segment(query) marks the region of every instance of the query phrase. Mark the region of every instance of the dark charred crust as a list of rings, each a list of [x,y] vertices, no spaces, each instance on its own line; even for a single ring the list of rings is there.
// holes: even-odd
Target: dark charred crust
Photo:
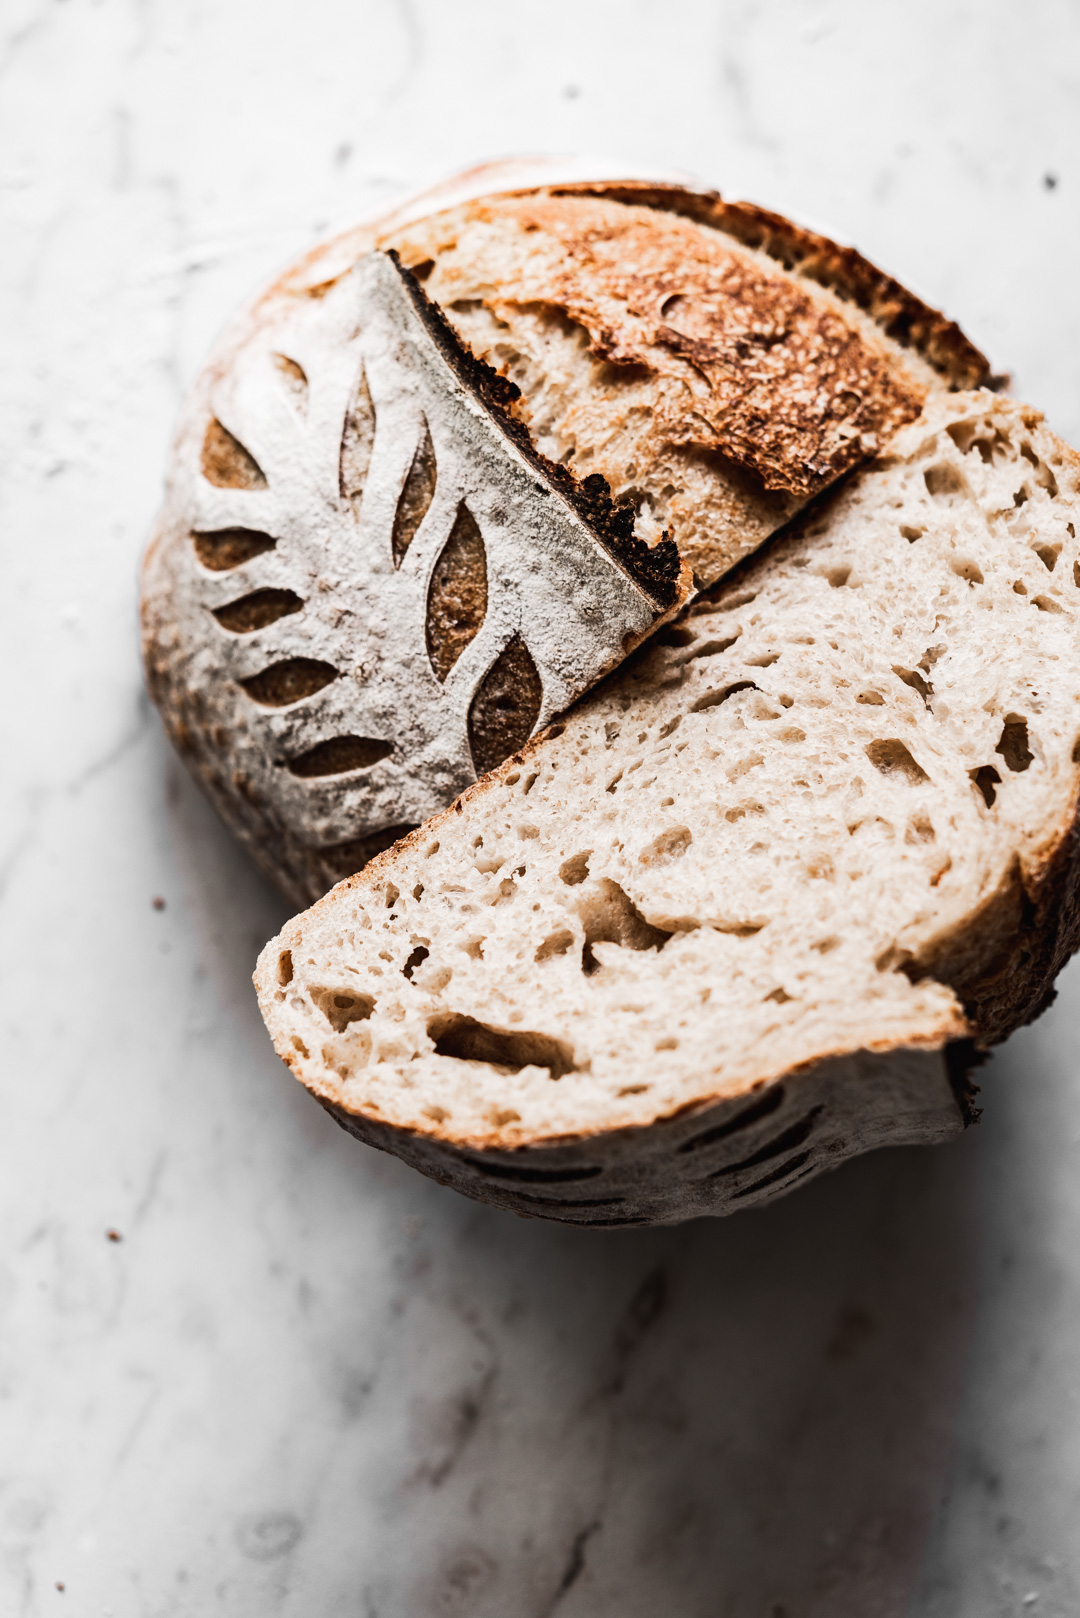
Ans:
[[[613,201],[675,213],[711,227],[772,258],[782,266],[820,284],[867,313],[890,339],[918,353],[957,390],[1001,385],[1003,379],[994,377],[988,360],[966,337],[957,324],[925,303],[857,252],[750,203],[727,203],[714,191],[633,182],[620,184],[580,184],[551,187],[551,195],[601,196]]]
[[[579,481],[568,468],[550,460],[538,450],[525,423],[512,412],[521,390],[477,357],[464,345],[440,308],[428,298],[419,280],[402,262],[394,249],[387,253],[398,272],[420,320],[459,381],[480,401],[492,419],[527,461],[588,526],[598,540],[661,609],[672,607],[678,598],[681,563],[676,543],[666,536],[651,547],[633,533],[636,513],[631,500],[613,500],[607,481],[598,473]]]
[[[953,1040],[946,1045],[944,1055],[948,1079],[958,1106],[965,1128],[975,1125],[982,1116],[982,1109],[974,1103],[980,1091],[980,1087],[972,1077],[973,1072],[987,1060],[987,1053],[978,1049],[971,1039]]]

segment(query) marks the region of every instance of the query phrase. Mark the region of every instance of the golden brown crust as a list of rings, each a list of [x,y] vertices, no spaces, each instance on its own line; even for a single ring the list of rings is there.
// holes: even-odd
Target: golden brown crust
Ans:
[[[591,357],[617,384],[609,400],[602,372],[594,376],[594,401],[581,400],[572,415],[611,480],[600,446],[620,430],[628,403],[618,378],[649,377],[652,433],[680,455],[721,455],[768,492],[802,503],[881,447],[897,429],[918,415],[934,382],[932,371],[908,361],[903,352],[808,277],[791,273],[685,214],[588,193],[571,196],[542,193],[479,200],[445,219],[447,256],[438,256],[438,299],[474,298],[474,278],[496,280],[481,300],[494,317],[510,326],[523,309],[548,310],[587,333]],[[460,270],[453,260],[452,241],[459,225],[498,232],[496,258],[480,272],[466,250]],[[440,230],[437,220],[411,247],[420,256]]]
[[[833,291],[868,314],[892,340],[919,353],[957,391],[992,385],[991,364],[954,322],[924,302],[856,251],[749,202],[726,202],[717,191],[641,183],[553,187],[553,194],[575,195],[593,194],[624,202],[682,214],[720,230]]]

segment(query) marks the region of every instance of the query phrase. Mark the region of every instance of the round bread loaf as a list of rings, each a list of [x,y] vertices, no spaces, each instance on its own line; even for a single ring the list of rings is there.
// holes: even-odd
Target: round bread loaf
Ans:
[[[488,173],[325,246],[286,273],[225,335],[186,402],[174,448],[165,504],[144,566],[142,611],[148,683],[171,737],[227,822],[291,899],[306,903],[448,803],[571,704],[702,586],[713,583],[817,494],[879,449],[938,392],[985,383],[988,364],[955,327],[850,251],[763,211],[685,186],[578,181],[521,188]]]

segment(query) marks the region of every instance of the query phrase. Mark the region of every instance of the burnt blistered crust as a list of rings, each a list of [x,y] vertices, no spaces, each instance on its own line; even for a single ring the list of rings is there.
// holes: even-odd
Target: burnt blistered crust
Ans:
[[[396,267],[420,320],[459,381],[481,402],[486,411],[531,467],[537,471],[590,528],[600,542],[661,609],[671,608],[678,600],[681,563],[676,543],[665,535],[654,547],[634,535],[635,511],[632,500],[613,500],[607,480],[598,473],[579,481],[568,467],[550,460],[536,446],[526,425],[512,410],[522,391],[467,349],[437,304],[428,298],[416,274],[405,266],[394,248],[387,255]]]
[[[772,258],[782,266],[820,284],[868,314],[889,338],[919,354],[958,391],[1000,384],[987,359],[954,322],[925,303],[856,251],[751,203],[725,201],[717,191],[631,182],[619,184],[579,184],[551,187],[552,196],[590,196],[678,214],[711,227]]]

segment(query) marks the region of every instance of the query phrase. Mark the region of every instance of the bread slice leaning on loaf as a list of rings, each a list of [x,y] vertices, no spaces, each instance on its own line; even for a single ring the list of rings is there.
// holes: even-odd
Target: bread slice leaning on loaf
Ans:
[[[262,952],[255,983],[278,1054],[347,1130],[468,1194],[523,1213],[594,1225],[669,1222],[763,1203],[855,1153],[880,1144],[941,1141],[962,1129],[968,1110],[962,1058],[999,1040],[1046,1005],[1054,976],[1078,941],[1076,809],[1080,792],[1080,459],[1028,408],[981,391],[936,398],[875,463],[852,478],[518,755],[287,926]]]

